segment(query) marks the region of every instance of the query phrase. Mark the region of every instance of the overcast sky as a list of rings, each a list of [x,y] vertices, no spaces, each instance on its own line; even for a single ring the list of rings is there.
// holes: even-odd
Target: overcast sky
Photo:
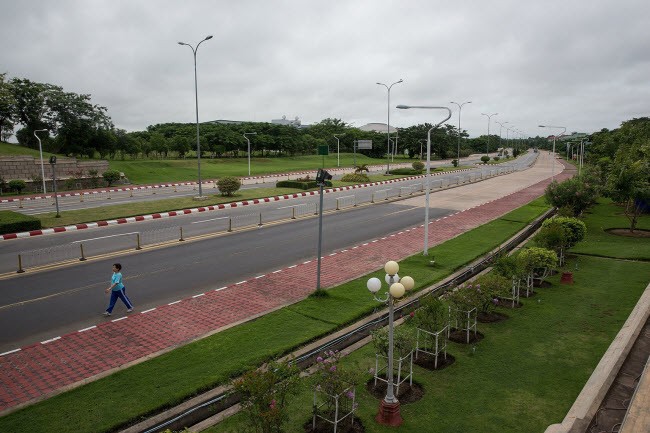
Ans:
[[[538,129],[539,124],[566,126],[568,131],[593,132],[603,128],[616,129],[623,120],[650,115],[650,0],[477,0],[473,1],[407,0],[314,0],[292,1],[270,0],[140,0],[21,0],[0,0],[0,71],[8,75],[62,86],[66,91],[91,94],[93,103],[106,106],[115,126],[133,132],[161,122],[195,122],[193,55],[189,47],[177,45],[178,40],[194,45],[210,34],[213,38],[202,43],[197,53],[199,120],[224,119],[254,121],[299,117],[305,125],[333,116],[356,126],[387,120],[387,90],[375,82],[391,83],[403,79],[391,89],[390,126],[404,127],[424,122],[437,123],[445,118],[444,110],[395,110],[396,104],[448,106],[454,111],[449,122],[458,125],[458,108],[449,102],[473,101],[462,108],[461,125],[473,137],[487,133],[488,119],[480,113],[500,113],[492,118],[491,133],[500,133],[495,121],[506,122],[529,135],[548,135],[555,131]]]

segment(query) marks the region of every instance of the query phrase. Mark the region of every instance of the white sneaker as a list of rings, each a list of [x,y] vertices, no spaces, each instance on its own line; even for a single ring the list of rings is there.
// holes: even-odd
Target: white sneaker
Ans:
[[[125,312],[130,313],[133,311],[133,308],[128,308],[130,309],[126,309],[128,310]]]
[[[107,317],[112,315],[110,314],[112,313],[110,313],[106,311],[103,313],[103,316]]]

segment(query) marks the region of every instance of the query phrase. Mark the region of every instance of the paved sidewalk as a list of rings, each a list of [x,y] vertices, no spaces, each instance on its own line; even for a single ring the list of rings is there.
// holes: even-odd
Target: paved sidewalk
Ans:
[[[244,321],[305,298],[315,288],[316,260],[311,260],[272,273],[145,311],[122,317],[45,342],[37,343],[0,356],[0,415],[109,374],[117,370],[216,332],[225,327]],[[329,255],[322,260],[321,287],[330,287],[377,270],[389,259],[399,260],[421,251],[423,235],[423,226],[413,228]],[[548,178],[503,197],[431,222],[429,229],[430,247],[438,244],[494,219],[539,197],[550,182]],[[555,175],[556,180],[560,181],[571,176],[565,172]],[[558,171],[563,166],[558,163]]]

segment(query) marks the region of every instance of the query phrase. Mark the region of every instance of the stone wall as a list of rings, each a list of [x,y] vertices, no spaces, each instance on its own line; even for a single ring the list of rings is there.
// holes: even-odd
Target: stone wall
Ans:
[[[0,175],[6,182],[16,179],[21,179],[26,181],[30,181],[36,178],[40,179],[41,175],[41,167],[40,158],[35,158],[31,156],[0,156]],[[56,170],[57,179],[63,179],[89,177],[89,170],[97,170],[98,176],[101,176],[103,172],[109,169],[108,161],[104,160],[97,160],[79,161],[75,158],[67,158],[57,157]],[[46,180],[52,178],[52,169],[49,163],[49,158],[43,158],[43,166]]]

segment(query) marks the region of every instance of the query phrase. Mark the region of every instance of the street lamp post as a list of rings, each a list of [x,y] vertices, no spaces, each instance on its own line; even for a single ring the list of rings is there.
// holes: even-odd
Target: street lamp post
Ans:
[[[502,128],[503,128],[505,124],[509,123],[508,121],[502,122],[495,121],[495,123],[499,124],[500,125],[500,129],[499,138],[500,138],[499,143],[499,147],[503,148],[502,141]],[[507,146],[508,142],[506,140],[506,148]],[[507,130],[507,127],[506,128]]]
[[[341,133],[343,134],[334,134],[334,137],[337,141],[337,167],[340,167],[340,144],[339,137],[345,135],[345,133]]]
[[[377,82],[376,84],[383,86],[387,88],[388,101],[387,108],[387,169],[386,174],[389,174],[390,170],[390,159],[391,155],[390,138],[390,91],[393,85],[398,84],[404,81],[400,79],[389,86],[383,83]]]
[[[554,133],[553,138],[552,160],[552,180],[554,180],[555,170],[555,152],[556,140],[556,136]],[[560,138],[566,131],[566,127],[561,126],[543,125],[539,125],[539,127],[543,128],[547,128],[562,129],[562,133],[560,134]]]
[[[197,75],[196,58],[196,54],[199,47],[201,43],[212,38],[214,36],[210,35],[201,41],[194,48],[192,45],[182,42],[178,42],[179,45],[183,45],[187,46],[192,50],[194,59],[195,97],[196,119],[196,135],[197,153],[198,175],[199,198],[203,198],[202,192],[201,171],[200,163],[201,157],[199,127],[198,95]]]
[[[40,162],[41,164],[42,182],[43,193],[45,194],[46,192],[46,187],[44,169],[43,157],[41,140],[36,133],[36,132],[40,132],[49,131],[46,129],[37,129],[39,130],[34,130],[34,135],[37,139],[39,144]]]
[[[255,135],[258,133],[254,132],[248,132],[243,134],[244,138],[247,140],[248,146],[248,175],[250,178],[251,174],[251,151],[250,140],[247,135]]]
[[[388,326],[389,334],[388,360],[387,375],[387,392],[385,398],[381,401],[376,420],[381,424],[393,426],[399,426],[403,421],[400,414],[400,404],[394,393],[393,370],[394,314],[394,307],[395,299],[400,299],[406,292],[414,287],[414,282],[413,278],[406,276],[400,279],[398,274],[399,266],[397,262],[390,261],[385,264],[384,269],[386,273],[385,281],[389,284],[389,289],[385,298],[379,298],[375,295],[381,289],[382,283],[377,277],[370,278],[367,282],[367,288],[372,294],[374,299],[379,302],[388,304],[389,310],[389,322]]]
[[[489,148],[490,130],[490,121],[492,116],[497,115],[498,115],[498,113],[494,113],[490,114],[480,113],[483,115],[487,117],[488,119],[488,131],[486,149],[486,156],[490,155],[489,154]]]
[[[460,104],[452,101],[451,104],[455,104],[459,107],[458,122],[458,136],[457,155],[457,159],[459,166],[460,164],[460,151],[461,129],[461,113],[463,105],[468,104],[473,102],[471,101],[467,101]]]
[[[399,105],[395,108],[402,109],[409,109],[413,108],[418,109],[440,109],[447,110],[448,114],[446,118],[428,130],[427,141],[427,157],[426,170],[425,193],[425,211],[424,234],[424,244],[423,255],[426,256],[428,255],[429,209],[430,193],[430,164],[431,142],[431,131],[441,125],[451,117],[451,111],[448,107],[438,106],[419,106]]]

